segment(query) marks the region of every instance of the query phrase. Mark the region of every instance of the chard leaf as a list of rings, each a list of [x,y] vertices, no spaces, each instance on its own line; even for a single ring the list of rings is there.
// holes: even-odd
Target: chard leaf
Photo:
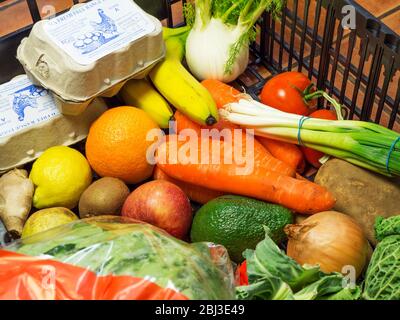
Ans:
[[[292,290],[287,284],[280,279],[275,277],[269,277],[250,285],[246,286],[241,286],[236,288],[236,297],[240,300],[255,300],[259,299],[266,300],[292,300],[294,299]]]
[[[360,288],[356,286],[352,287],[347,285],[344,277],[339,273],[326,274],[320,271],[319,266],[301,266],[295,261],[289,257],[272,241],[268,235],[268,230],[266,227],[266,238],[257,245],[255,250],[246,250],[243,254],[247,262],[247,271],[249,282],[249,286],[241,286],[236,288],[236,295],[238,299],[292,300],[313,300],[317,299],[344,300],[354,300],[359,298],[360,294]]]
[[[336,293],[331,295],[318,298],[320,300],[356,300],[360,299],[361,295],[361,290],[359,286],[357,286],[354,288],[347,287]]]
[[[320,268],[317,266],[307,266],[303,267],[284,253],[279,248],[267,234],[266,238],[258,244],[255,250],[247,250],[243,253],[247,261],[247,271],[250,283],[254,283],[261,280],[272,277],[278,278],[285,282],[295,291],[299,290],[311,283],[319,279],[321,275]],[[266,232],[268,233],[267,227]]]
[[[300,291],[295,294],[294,297],[297,300],[314,300],[320,298],[334,300],[341,300],[345,298],[353,300],[353,296],[352,291],[359,292],[358,287],[354,287],[352,290],[350,287],[343,287],[343,282],[344,278],[341,274],[337,273],[323,277],[319,280],[304,288]],[[332,295],[332,297],[329,296]]]

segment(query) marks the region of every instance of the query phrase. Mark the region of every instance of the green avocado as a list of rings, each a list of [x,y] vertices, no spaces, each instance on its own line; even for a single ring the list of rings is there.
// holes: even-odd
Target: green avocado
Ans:
[[[293,223],[293,216],[291,211],[281,206],[245,197],[230,195],[226,195],[215,199],[209,202],[200,208],[195,215],[191,231],[191,238],[193,242],[201,242],[205,241],[223,245],[228,251],[231,259],[236,262],[243,261],[242,252],[247,249],[254,249],[258,243],[264,239],[265,235],[264,225],[268,227],[270,231],[269,236],[277,243],[281,242],[287,238],[283,230],[286,225]]]

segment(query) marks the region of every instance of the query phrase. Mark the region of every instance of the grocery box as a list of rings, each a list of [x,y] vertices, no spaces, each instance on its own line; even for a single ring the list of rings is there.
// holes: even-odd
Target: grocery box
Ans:
[[[17,52],[17,58],[22,64],[28,76],[34,84],[43,86],[53,92],[56,103],[63,114],[76,115],[81,114],[95,97],[111,97],[117,94],[126,81],[133,78],[143,78],[146,74],[164,55],[164,48],[162,38],[162,30],[160,21],[146,13],[132,0],[111,0],[106,2],[99,0],[88,3],[76,5],[69,11],[57,17],[37,22],[33,27],[28,37],[22,40]]]
[[[71,148],[58,146],[45,151],[35,163],[0,175],[0,236],[5,244],[0,249],[0,299],[33,300],[191,299],[282,300],[400,300],[399,272],[400,268],[400,117],[400,36],[387,25],[388,17],[397,18],[400,11],[393,3],[379,13],[363,8],[369,1],[341,0],[244,1],[194,0],[137,0],[138,5],[162,21],[164,46],[166,56],[142,79],[148,68],[133,76],[119,94],[112,97],[126,80],[113,84],[109,74],[124,68],[117,60],[106,72],[90,69],[114,54],[107,45],[118,47],[120,8],[126,8],[121,15],[131,18],[132,1],[94,0],[60,13],[47,23],[41,21],[40,1],[28,0],[34,30],[24,43],[55,42],[48,51],[66,61],[59,64],[66,74],[87,69],[87,73],[52,88],[42,83],[52,73],[43,54],[32,60],[37,74],[26,70],[33,83],[24,76],[8,82],[22,67],[15,57],[16,48],[30,30],[29,26],[0,39],[0,56],[4,51],[7,63],[0,62],[0,80],[3,84],[4,115],[11,115],[15,125],[0,125],[0,135],[18,135],[25,119],[38,119],[33,127],[42,129],[39,134],[57,136],[52,127],[43,125],[58,118],[83,121],[101,95],[110,108],[92,124],[85,140]],[[44,284],[39,269],[50,270],[55,286]],[[63,112],[80,115],[64,116],[48,99],[51,91]],[[41,138],[36,131],[34,138],[26,137],[26,146]],[[0,146],[0,158],[14,151]],[[65,20],[82,22],[80,30],[72,23],[63,25]],[[240,302],[230,306],[242,306],[241,316],[250,311]],[[66,140],[77,134],[71,131],[61,133]],[[91,72],[96,73],[98,83],[91,83]],[[43,29],[35,37],[35,29],[42,24]],[[84,86],[90,89],[91,96],[85,95]],[[151,145],[150,134],[159,142]]]

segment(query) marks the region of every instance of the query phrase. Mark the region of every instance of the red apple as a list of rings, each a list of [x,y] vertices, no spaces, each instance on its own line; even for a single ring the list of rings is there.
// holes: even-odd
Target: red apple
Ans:
[[[122,216],[125,216],[149,223],[163,229],[175,237],[182,239],[186,236],[190,228],[193,218],[191,205],[189,200],[185,193],[177,186],[167,181],[161,180],[156,180],[144,184],[139,187],[130,194],[124,204],[122,210]]]

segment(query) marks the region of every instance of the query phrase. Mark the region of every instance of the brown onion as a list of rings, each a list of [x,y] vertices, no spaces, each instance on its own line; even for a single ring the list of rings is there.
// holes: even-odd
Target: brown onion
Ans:
[[[287,249],[287,255],[295,260],[300,264],[319,265],[322,271],[327,273],[334,272],[350,272],[345,266],[354,266],[357,278],[361,274],[367,262],[370,249],[369,244],[360,226],[350,217],[344,214],[333,211],[328,211],[316,214],[308,218],[299,224],[286,225],[285,231],[289,239]]]

